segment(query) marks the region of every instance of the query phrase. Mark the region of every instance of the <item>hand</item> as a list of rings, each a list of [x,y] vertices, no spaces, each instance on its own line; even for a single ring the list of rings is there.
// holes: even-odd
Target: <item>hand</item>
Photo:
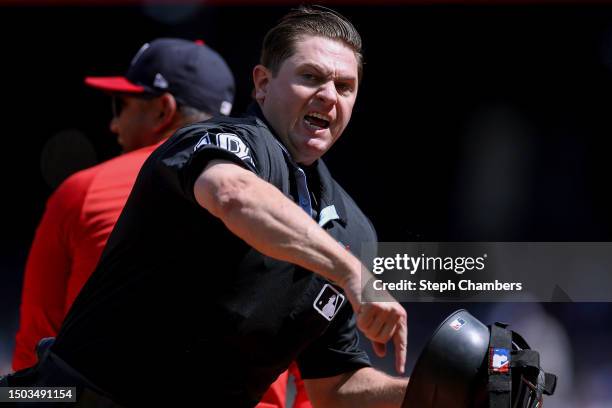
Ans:
[[[395,349],[395,359],[396,371],[400,374],[404,374],[404,369],[406,361],[407,345],[407,317],[405,309],[395,301],[390,302],[375,302],[362,304],[357,315],[357,326],[367,338],[371,340],[375,353],[380,357],[384,357],[386,353],[386,343],[392,339]]]
[[[384,357],[386,353],[386,343],[390,340],[394,340],[396,371],[400,374],[404,374],[407,350],[407,315],[405,310],[388,292],[376,294],[376,299],[385,301],[368,302],[366,298],[362,304],[362,298],[360,278],[344,281],[343,288],[357,316],[357,326],[372,343],[375,353],[380,357]]]

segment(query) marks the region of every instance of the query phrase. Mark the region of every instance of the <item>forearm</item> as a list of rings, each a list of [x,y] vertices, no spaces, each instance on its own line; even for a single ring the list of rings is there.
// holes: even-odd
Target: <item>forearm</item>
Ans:
[[[316,381],[326,381],[325,379],[321,380],[307,381],[307,389],[315,408],[336,407],[347,407],[397,408],[401,406],[407,387],[408,379],[389,376],[372,368],[363,368],[352,374],[341,379],[335,387],[327,389],[321,388],[317,389]]]
[[[338,243],[301,209],[272,185],[262,180],[252,173],[231,164],[216,164],[212,163],[198,180],[194,188],[196,198],[200,204],[222,220],[229,230],[260,252],[271,257],[299,265],[338,283],[343,286],[346,281],[358,278],[361,268],[361,263]]]

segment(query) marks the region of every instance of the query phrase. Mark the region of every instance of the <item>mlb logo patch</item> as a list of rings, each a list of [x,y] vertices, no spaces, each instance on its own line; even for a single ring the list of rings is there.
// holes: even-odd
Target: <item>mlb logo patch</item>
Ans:
[[[449,325],[451,328],[457,331],[461,329],[465,324],[466,323],[464,319],[460,318],[457,318],[453,320]]]
[[[509,373],[509,362],[510,352],[508,349],[500,348],[491,348],[490,351],[489,367],[491,372],[505,373]]]
[[[344,302],[345,298],[336,288],[329,284],[325,284],[313,303],[314,309],[326,319],[330,322],[337,313]]]

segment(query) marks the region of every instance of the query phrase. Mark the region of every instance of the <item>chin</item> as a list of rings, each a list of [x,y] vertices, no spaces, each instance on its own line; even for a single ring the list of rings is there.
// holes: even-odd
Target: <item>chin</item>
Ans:
[[[326,149],[316,148],[311,146],[307,146],[301,152],[302,161],[301,162],[308,165],[319,159],[328,149]]]
[[[319,139],[313,141],[314,143],[307,146],[308,150],[313,153],[317,153],[320,155],[319,156],[323,154],[328,151],[332,144],[331,142],[327,140],[323,141]]]

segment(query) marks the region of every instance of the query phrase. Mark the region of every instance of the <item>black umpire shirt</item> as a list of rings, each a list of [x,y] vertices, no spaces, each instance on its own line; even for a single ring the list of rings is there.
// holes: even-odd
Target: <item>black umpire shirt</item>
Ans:
[[[298,167],[275,137],[258,107],[253,106],[250,115],[240,118],[217,118],[183,128],[155,151],[145,163],[94,273],[74,303],[51,350],[120,403],[141,405],[145,401],[199,401],[222,400],[226,406],[253,406],[280,373],[295,359],[305,379],[327,377],[369,366],[368,356],[359,348],[354,313],[341,289],[317,275],[300,267],[262,255],[228,230],[223,223],[198,204],[193,193],[194,182],[211,159],[224,159],[248,169],[275,186],[313,216],[341,245],[357,255],[362,244],[377,241],[373,227],[351,198],[335,181],[321,159],[307,169]]]

